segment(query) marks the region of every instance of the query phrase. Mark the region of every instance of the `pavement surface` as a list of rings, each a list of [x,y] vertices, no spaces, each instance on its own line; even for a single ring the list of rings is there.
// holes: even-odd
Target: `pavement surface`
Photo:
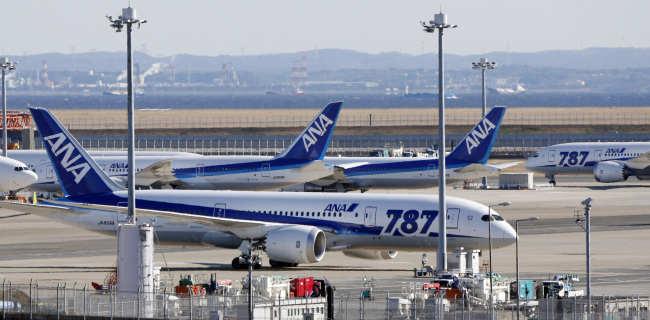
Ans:
[[[589,197],[593,198],[591,214],[591,271],[592,293],[597,296],[604,295],[649,295],[650,289],[650,184],[635,180],[614,184],[599,184],[588,176],[558,177],[558,186],[552,189],[536,190],[463,190],[447,186],[447,195],[465,198],[489,205],[510,201],[510,206],[493,208],[514,226],[514,220],[537,216],[539,221],[519,223],[520,271],[521,279],[546,279],[555,275],[569,273],[579,275],[581,280],[576,289],[586,289],[586,233],[575,222],[574,210],[582,210],[580,202]],[[102,283],[116,261],[116,238],[91,232],[33,215],[0,219],[0,278],[15,284],[24,284],[35,280],[42,286],[54,286],[58,283],[79,288],[93,281]],[[359,295],[364,277],[375,278],[375,290],[390,290],[398,293],[403,283],[427,281],[413,278],[413,268],[421,266],[421,252],[400,252],[394,260],[376,261],[353,259],[336,252],[328,252],[320,263],[281,270],[268,268],[268,259],[264,257],[262,269],[253,271],[258,275],[312,276],[329,279],[341,294]],[[238,255],[239,251],[214,248],[176,247],[156,247],[155,265],[163,267],[163,274],[171,275],[176,282],[182,274],[216,274],[218,279],[240,279],[247,275],[247,271],[233,270],[230,265],[232,259]],[[493,270],[504,276],[515,276],[515,245],[493,251]],[[408,192],[438,194],[437,188]],[[427,252],[430,262],[435,268],[436,252]],[[404,193],[404,191],[375,190],[376,193]],[[548,182],[542,177],[535,177],[536,183]],[[487,262],[488,256],[486,251],[480,259]],[[496,178],[490,178],[489,183],[497,183]],[[10,212],[0,209],[0,214]]]

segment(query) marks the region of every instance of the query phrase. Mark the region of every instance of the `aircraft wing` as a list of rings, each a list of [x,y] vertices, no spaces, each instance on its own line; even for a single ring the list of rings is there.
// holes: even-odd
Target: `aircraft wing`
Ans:
[[[334,183],[353,183],[354,181],[349,179],[345,174],[343,170],[337,170],[334,174],[327,176],[321,178],[316,180],[311,181],[310,183],[321,186],[326,186],[330,185]]]
[[[639,156],[626,161],[627,166],[631,169],[637,171],[642,171],[646,169],[650,166],[650,151]]]
[[[459,179],[466,180],[482,178],[496,173],[500,171],[502,167],[498,166],[490,165],[478,163],[474,163],[453,170],[454,174],[454,179],[457,180]]]
[[[497,170],[502,170],[519,164],[522,162],[506,162],[508,163],[503,163],[487,165],[486,163],[487,168],[488,167],[493,167],[499,169]]]
[[[27,215],[31,213],[19,212],[17,212],[15,213],[4,214],[0,215],[0,219],[9,218],[20,216]]]
[[[453,170],[454,172],[462,174],[487,174],[491,173],[489,169],[485,166],[479,163],[473,163],[475,164],[470,164]]]
[[[330,185],[334,183],[351,183],[355,182],[351,180],[345,175],[344,170],[347,169],[363,165],[368,164],[368,162],[357,162],[355,163],[351,163],[341,164],[335,165],[335,173],[321,178],[316,180],[311,181],[311,183],[317,185],[322,186],[326,186]]]
[[[175,178],[172,172],[171,166],[171,162],[176,159],[168,159],[161,161],[157,162],[143,169],[139,172],[135,174],[135,177],[138,185],[151,185],[155,183],[165,183],[176,182],[178,179]]]
[[[169,159],[157,162],[143,169],[139,172],[135,174],[136,182],[137,186],[150,186],[154,188],[160,188],[165,185],[186,186],[187,183],[175,177],[171,168],[171,162],[175,160],[176,159]]]
[[[21,203],[5,201],[0,201],[0,207],[3,208],[15,211],[17,211],[21,214],[25,214],[48,215],[53,213],[74,214],[79,214],[82,212],[77,212],[73,209],[68,208],[63,206],[59,206],[40,204],[33,204]]]
[[[136,215],[152,218],[152,216],[165,218],[172,222],[183,223],[193,222],[204,225],[216,231],[220,231],[238,236],[242,238],[251,238],[255,239],[264,237],[271,230],[280,227],[288,226],[288,224],[273,223],[254,221],[247,221],[207,216],[195,215],[158,210],[142,209],[136,209]],[[0,202],[0,206],[7,209],[40,215],[63,214],[84,214],[91,210],[109,211],[126,213],[129,210],[125,207],[102,205],[84,203],[64,202],[61,206],[48,204],[29,204],[6,202]]]
[[[351,163],[339,164],[335,166],[344,169],[349,169],[360,166],[369,164],[369,162],[353,162],[355,163]]]

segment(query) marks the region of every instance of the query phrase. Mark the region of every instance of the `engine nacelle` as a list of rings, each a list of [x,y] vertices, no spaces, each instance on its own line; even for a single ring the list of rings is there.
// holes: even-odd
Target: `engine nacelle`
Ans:
[[[295,192],[340,192],[336,188],[336,183],[328,186],[322,186],[307,182],[308,183],[304,183],[281,188],[283,192],[284,191]]]
[[[594,176],[596,181],[606,183],[625,181],[629,176],[629,171],[628,167],[624,164],[618,162],[610,161],[598,162],[594,167]]]
[[[291,226],[273,230],[268,233],[266,239],[266,251],[270,259],[277,261],[295,263],[313,263],[318,262],[323,258],[326,248],[326,240],[324,232],[317,227],[303,226]]]
[[[342,253],[347,256],[361,259],[372,260],[388,260],[392,259],[396,257],[398,253],[397,251],[384,251],[362,250],[346,250]]]

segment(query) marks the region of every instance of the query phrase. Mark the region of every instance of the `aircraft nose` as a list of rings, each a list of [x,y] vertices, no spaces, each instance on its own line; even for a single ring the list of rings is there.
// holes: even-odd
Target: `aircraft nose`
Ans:
[[[495,242],[498,242],[497,247],[502,248],[516,243],[517,235],[513,227],[508,224],[508,223],[504,221],[501,225],[500,223],[499,229],[500,229],[498,234],[502,234],[502,237]]]
[[[27,170],[22,172],[26,175],[24,175],[24,180],[25,184],[30,185],[34,183],[38,180],[38,177],[36,173],[30,170]]]
[[[530,159],[528,160],[524,163],[524,168],[528,170],[530,170],[530,168],[532,165],[531,161],[533,160]]]

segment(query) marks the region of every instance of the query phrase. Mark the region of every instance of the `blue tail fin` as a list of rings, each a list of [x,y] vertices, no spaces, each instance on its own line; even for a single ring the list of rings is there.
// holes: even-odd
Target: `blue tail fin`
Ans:
[[[480,163],[485,164],[488,159],[506,109],[505,107],[493,107],[486,115],[464,138],[452,152],[447,157],[447,159],[454,159],[465,162]]]
[[[334,102],[327,105],[298,136],[289,147],[274,158],[284,158],[300,160],[322,160],[325,155],[327,147],[331,139],[334,128],[343,102]]]
[[[43,141],[44,146],[53,165],[60,182],[65,195],[73,196],[106,193],[123,189],[108,177],[65,128],[48,110],[39,108],[30,108],[33,117]]]

